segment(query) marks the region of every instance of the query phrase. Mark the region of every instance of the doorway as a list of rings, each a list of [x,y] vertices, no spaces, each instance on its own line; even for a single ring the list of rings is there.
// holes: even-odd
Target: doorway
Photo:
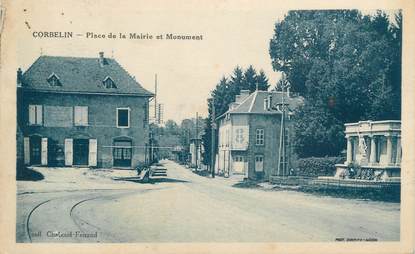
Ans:
[[[132,151],[132,142],[129,140],[120,140],[118,141],[114,141],[114,145],[113,154],[114,162],[113,162],[115,167],[131,167]]]
[[[73,165],[88,165],[89,147],[89,139],[74,139],[73,142]]]
[[[33,165],[40,165],[41,163],[41,137],[39,136],[31,136],[30,139],[30,164]]]
[[[255,158],[255,171],[258,172],[263,172],[263,159],[264,159],[263,155],[256,155]]]

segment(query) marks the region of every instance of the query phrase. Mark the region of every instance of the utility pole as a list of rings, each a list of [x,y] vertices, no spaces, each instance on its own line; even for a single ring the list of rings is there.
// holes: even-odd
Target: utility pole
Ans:
[[[196,120],[195,129],[196,127],[195,134],[195,146],[196,150],[195,157],[195,161],[196,171],[198,168],[198,154],[199,148],[198,131],[198,112],[196,112]]]
[[[281,90],[282,89],[281,110],[281,119],[279,147],[278,164],[277,172],[277,176],[285,176],[286,174],[287,169],[286,154],[286,137],[285,118],[285,114],[286,110],[284,98],[284,88],[288,88],[289,84],[282,84]]]
[[[150,138],[149,142],[150,146],[149,163],[151,165],[153,161],[153,155],[154,157],[153,152],[153,132],[150,132]]]
[[[212,110],[211,129],[211,168],[212,178],[216,177],[215,176],[215,147],[216,149],[215,142],[215,131],[216,127],[215,116],[215,102],[213,98],[212,101]]]
[[[154,111],[155,123],[157,124],[159,123],[157,111],[157,106],[158,108],[157,101],[157,72],[155,75],[155,88],[154,103]]]

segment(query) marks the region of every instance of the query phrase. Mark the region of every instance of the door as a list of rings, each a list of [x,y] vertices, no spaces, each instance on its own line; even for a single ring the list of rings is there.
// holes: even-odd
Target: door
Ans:
[[[83,165],[87,166],[88,165],[89,147],[89,139],[74,139],[73,142],[73,165]]]
[[[255,158],[255,171],[258,172],[263,172],[263,162],[264,158],[263,155],[256,155]]]
[[[131,148],[132,142],[130,141],[115,141],[114,144],[113,156],[114,160],[114,166],[117,167],[131,167],[132,151],[132,146]]]
[[[240,155],[235,155],[237,156],[233,156],[233,173],[238,174],[244,174],[244,168],[245,164],[244,157]]]
[[[30,143],[29,141],[30,147],[30,164],[33,165],[40,165],[41,163],[41,137],[37,136],[33,136],[31,137],[30,138]]]

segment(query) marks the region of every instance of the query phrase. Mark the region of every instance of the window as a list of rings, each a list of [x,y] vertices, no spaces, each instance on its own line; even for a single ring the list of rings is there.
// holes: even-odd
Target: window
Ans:
[[[244,130],[240,128],[238,129],[236,129],[236,142],[239,143],[243,143],[244,141]]]
[[[110,88],[117,88],[117,86],[116,86],[114,81],[110,78],[112,77],[107,76],[103,81],[104,87],[109,89]]]
[[[32,125],[42,125],[43,121],[43,118],[42,105],[29,105],[29,124]]]
[[[88,107],[86,106],[75,106],[74,109],[74,125],[77,126],[88,126]]]
[[[256,132],[256,145],[264,145],[264,129],[257,129]]]
[[[130,109],[128,108],[117,108],[117,127],[120,128],[129,128],[130,126]]]
[[[48,77],[47,82],[52,86],[60,86],[62,85],[57,75],[53,73]]]
[[[242,156],[235,156],[234,159],[235,162],[243,162],[244,161],[244,157]]]

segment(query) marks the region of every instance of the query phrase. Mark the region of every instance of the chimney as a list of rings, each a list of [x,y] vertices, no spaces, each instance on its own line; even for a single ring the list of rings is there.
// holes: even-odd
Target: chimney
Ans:
[[[17,84],[20,85],[22,84],[22,72],[21,68],[18,68],[17,73]]]
[[[103,67],[105,63],[104,52],[99,52],[99,63],[101,67]]]

